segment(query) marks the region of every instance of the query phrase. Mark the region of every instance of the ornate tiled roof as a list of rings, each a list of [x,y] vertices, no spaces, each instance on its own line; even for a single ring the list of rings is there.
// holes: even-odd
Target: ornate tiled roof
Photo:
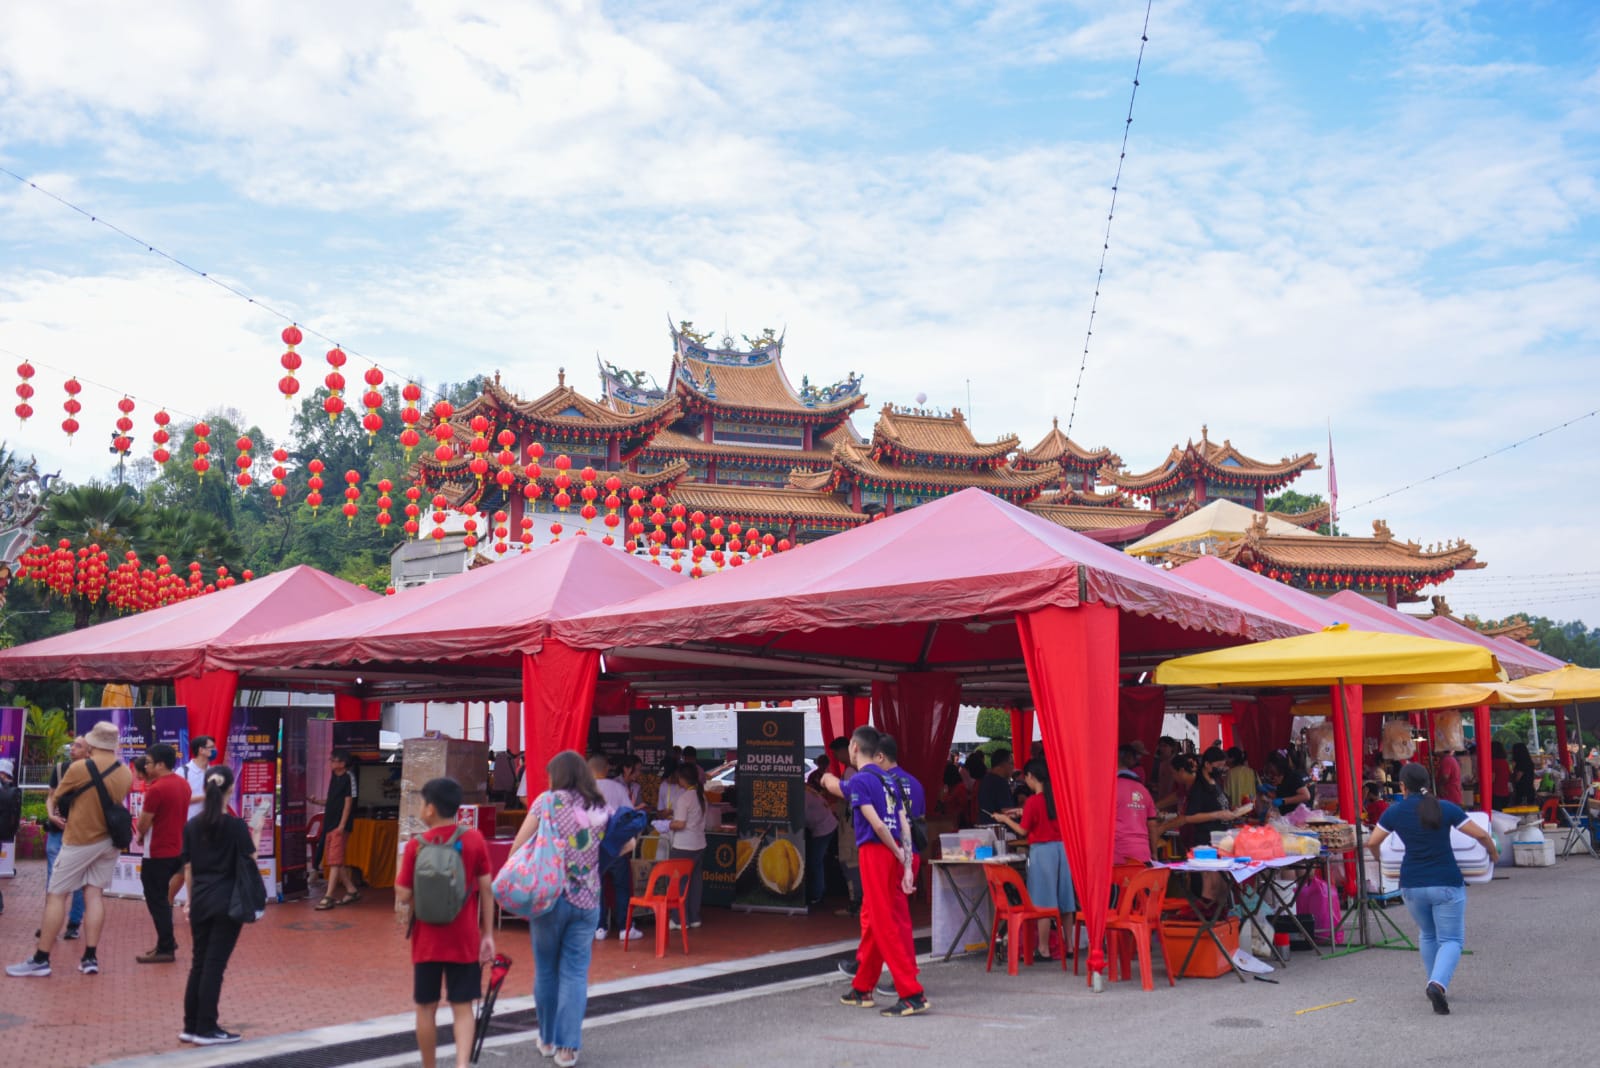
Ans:
[[[963,467],[981,464],[996,466],[1005,463],[1008,455],[1019,443],[1013,434],[989,443],[978,443],[958,408],[948,416],[898,408],[886,403],[881,410],[873,431],[872,448],[875,457],[910,463]]]
[[[1084,505],[1059,503],[1059,498],[1048,502],[1043,497],[1026,505],[1025,509],[1068,529],[1080,532],[1118,530],[1166,520],[1166,516],[1159,512],[1126,506]]]
[[[433,492],[444,493],[453,508],[478,501],[485,491],[499,488],[494,476],[499,466],[491,464],[490,474],[481,482],[469,471],[470,454],[458,457],[445,465],[440,465],[431,454],[419,456],[411,473]],[[604,498],[604,484],[613,474],[622,481],[624,495],[627,489],[637,484],[648,493],[667,493],[688,473],[688,465],[680,460],[651,471],[597,471],[596,484]],[[550,462],[543,462],[540,483],[543,500],[549,500],[556,491],[554,479],[559,472]],[[568,471],[573,484],[569,492],[576,501],[581,484],[578,467]],[[520,494],[526,481],[523,467],[519,466],[512,492]]]
[[[791,475],[790,484],[798,488],[832,488],[847,480],[856,482],[868,488],[904,488],[918,492],[930,489],[952,491],[972,487],[984,489],[1014,503],[1030,502],[1046,487],[1060,480],[1059,468],[1051,464],[1029,472],[1019,472],[1008,464],[985,467],[978,470],[890,464],[875,459],[865,447],[846,441],[835,445],[832,471],[812,474],[800,472]]]
[[[775,524],[842,529],[866,523],[871,517],[856,513],[836,494],[788,488],[764,488],[705,483],[689,480],[678,484],[669,496],[672,501],[730,520],[755,523],[760,526]]]
[[[1051,431],[1033,448],[1018,451],[1014,463],[1019,469],[1028,470],[1049,462],[1056,462],[1067,472],[1094,474],[1106,467],[1121,468],[1122,459],[1107,447],[1091,450],[1080,446],[1059,429],[1058,421],[1053,418]]]
[[[771,418],[779,422],[829,424],[864,406],[860,377],[853,375],[832,386],[816,388],[803,378],[801,390],[795,390],[783,372],[781,361],[783,338],[768,330],[760,338],[745,338],[748,349],[737,349],[732,338],[724,338],[724,348],[710,347],[706,335],[696,334],[688,322],[671,329],[675,352],[671,384],[688,411],[727,412],[750,418]]]
[[[1476,549],[1462,541],[1430,546],[1395,539],[1384,520],[1375,521],[1373,537],[1363,538],[1309,534],[1279,535],[1265,533],[1265,517],[1261,517],[1243,539],[1217,546],[1214,555],[1275,578],[1316,589],[1371,588],[1389,585],[1401,587],[1409,597],[1424,585],[1446,580],[1457,571],[1479,569],[1487,565],[1476,560]],[[1183,562],[1186,554],[1175,552],[1169,555],[1176,562]]]
[[[640,456],[649,459],[723,457],[741,458],[757,461],[768,461],[805,469],[822,469],[831,463],[833,440],[848,434],[841,427],[821,437],[822,445],[808,450],[793,450],[781,448],[705,442],[702,438],[670,427],[659,432],[641,451]]]
[[[1161,493],[1199,476],[1225,484],[1246,485],[1272,492],[1285,486],[1307,470],[1318,470],[1315,454],[1309,453],[1270,463],[1251,458],[1239,451],[1226,439],[1219,444],[1209,440],[1207,429],[1203,427],[1201,440],[1171,449],[1167,459],[1161,466],[1138,475],[1109,467],[1102,471],[1102,477],[1124,491],[1148,495]]]
[[[1286,522],[1307,529],[1313,530],[1329,521],[1331,510],[1329,504],[1325,502],[1303,512],[1291,513],[1276,511],[1270,511],[1266,513],[1269,517]]]
[[[565,382],[565,374],[562,370],[557,387],[535,399],[525,401],[501,385],[498,375],[484,386],[483,392],[454,413],[451,423],[470,437],[470,419],[482,413],[498,426],[505,424],[505,416],[519,417],[532,428],[581,428],[606,434],[627,435],[648,434],[677,418],[680,413],[677,399],[668,395],[649,407],[641,407],[625,412],[587,398]]]
[[[1116,507],[1138,509],[1138,505],[1126,495],[1116,490],[1104,492],[1087,492],[1069,487],[1065,490],[1051,490],[1041,494],[1036,502],[1041,505],[1068,505],[1094,507]],[[1030,469],[1018,467],[1021,471]],[[1151,513],[1157,515],[1165,513]]]

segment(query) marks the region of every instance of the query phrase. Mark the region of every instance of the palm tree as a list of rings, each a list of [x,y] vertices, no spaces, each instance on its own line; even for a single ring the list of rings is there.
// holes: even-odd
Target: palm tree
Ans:
[[[98,545],[113,559],[118,559],[137,542],[142,533],[146,515],[144,507],[131,489],[91,483],[69,489],[52,498],[39,528],[40,538],[49,541],[67,537],[76,546]]]
[[[156,509],[149,514],[139,547],[148,567],[159,553],[166,555],[174,569],[197,560],[208,573],[213,573],[218,566],[227,565],[237,571],[244,554],[233,534],[222,520],[209,513],[174,507]]]

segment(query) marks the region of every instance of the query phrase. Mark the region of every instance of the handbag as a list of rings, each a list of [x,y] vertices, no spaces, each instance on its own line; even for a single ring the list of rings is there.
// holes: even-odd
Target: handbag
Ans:
[[[86,761],[88,771],[101,803],[110,840],[113,846],[122,853],[127,851],[133,839],[133,820],[131,812],[124,806],[113,802],[105,786],[102,774],[91,758]],[[108,770],[113,770],[119,765],[114,762]]]
[[[236,855],[234,878],[228,908],[228,917],[235,922],[242,924],[254,923],[264,912],[267,904],[265,886],[254,857],[239,851]]]
[[[531,920],[550,911],[566,889],[566,864],[553,816],[553,801],[547,793],[543,798],[536,832],[504,865],[494,878],[492,888],[495,901],[505,912]]]

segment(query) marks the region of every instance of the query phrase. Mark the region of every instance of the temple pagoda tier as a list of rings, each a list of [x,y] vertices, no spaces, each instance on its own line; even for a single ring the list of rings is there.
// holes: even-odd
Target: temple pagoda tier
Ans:
[[[1448,581],[1457,571],[1482,569],[1486,565],[1476,559],[1476,549],[1462,540],[1428,547],[1395,538],[1384,520],[1374,521],[1372,538],[1319,535],[1311,532],[1271,533],[1265,515],[1260,515],[1242,539],[1218,544],[1212,554],[1273,579],[1324,597],[1347,588],[1394,607],[1400,603],[1421,601],[1426,587]],[[1194,558],[1196,554],[1173,549],[1166,557],[1176,564]]]
[[[1190,504],[1197,507],[1215,499],[1228,499],[1259,511],[1264,510],[1266,496],[1282,490],[1307,470],[1319,470],[1314,452],[1270,463],[1250,458],[1235,448],[1228,439],[1219,444],[1209,440],[1208,429],[1203,426],[1200,442],[1188,441],[1184,447],[1174,446],[1163,465],[1141,474],[1131,474],[1115,466],[1102,470],[1102,479],[1125,493],[1147,498],[1158,511]]]
[[[1074,489],[1090,494],[1094,493],[1102,470],[1109,467],[1115,469],[1122,467],[1122,459],[1108,448],[1087,449],[1074,442],[1060,430],[1058,420],[1053,417],[1051,431],[1032,449],[1019,449],[1013,462],[1017,469],[1023,471],[1036,470],[1054,462],[1062,473],[1060,489],[1064,491]]]
[[[1534,628],[1525,616],[1518,615],[1497,621],[1458,617],[1454,615],[1445,596],[1435,595],[1430,598],[1429,617],[1442,617],[1475,630],[1491,638],[1503,637],[1534,649],[1539,648],[1540,642],[1534,635]]]

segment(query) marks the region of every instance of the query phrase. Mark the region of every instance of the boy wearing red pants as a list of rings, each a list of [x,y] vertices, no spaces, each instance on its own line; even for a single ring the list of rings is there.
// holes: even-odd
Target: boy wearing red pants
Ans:
[[[909,821],[896,781],[878,765],[879,732],[868,725],[856,729],[849,742],[849,760],[857,772],[845,785],[832,775],[823,776],[823,787],[849,801],[859,858],[862,895],[860,918],[862,932],[852,989],[839,1000],[848,1007],[873,1008],[873,989],[884,966],[888,967],[899,999],[894,1005],[881,1011],[884,1016],[910,1016],[926,1012],[929,1006],[918,978],[908,897],[915,885]]]

